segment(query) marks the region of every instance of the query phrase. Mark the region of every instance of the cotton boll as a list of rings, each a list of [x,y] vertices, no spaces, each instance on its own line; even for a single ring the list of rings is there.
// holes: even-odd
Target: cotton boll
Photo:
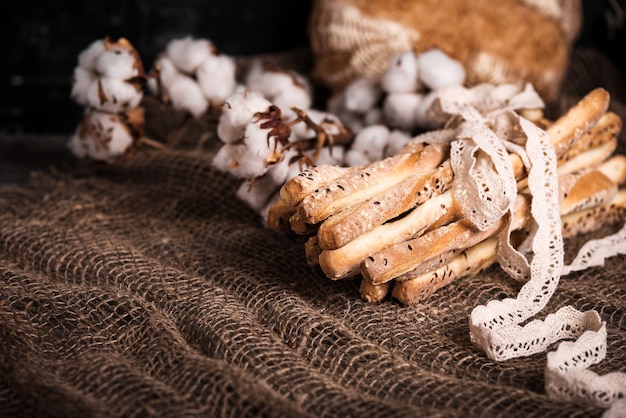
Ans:
[[[281,109],[284,120],[294,119],[297,115],[291,108],[292,106],[302,110],[306,110],[312,105],[312,98],[307,90],[299,87],[291,87],[284,90],[275,96],[273,98],[272,102]]]
[[[358,77],[347,85],[344,92],[345,98],[345,107],[348,111],[356,113],[364,113],[376,106],[382,94],[380,87],[375,81],[364,77]]]
[[[348,166],[355,167],[359,167],[368,164],[372,162],[362,151],[350,149],[346,153],[345,158],[345,162]]]
[[[300,152],[296,149],[291,148],[283,151],[283,158],[278,162],[269,166],[267,173],[267,175],[271,177],[274,183],[278,186],[282,186],[286,182],[287,178],[291,171],[291,166],[300,156]]]
[[[332,125],[337,124],[341,125],[341,122],[338,117],[330,113],[316,109],[310,108],[305,110],[307,116],[313,123],[323,128],[327,128],[331,131],[328,131],[329,134],[334,134],[338,133],[338,129],[331,129]],[[291,125],[291,134],[289,140],[291,142],[297,142],[301,140],[311,139],[316,137],[316,132],[305,123],[303,122],[299,122]]]
[[[86,70],[93,71],[95,68],[95,60],[106,48],[104,40],[96,40],[90,44],[87,48],[80,53],[78,57],[78,65]]]
[[[384,123],[385,118],[383,111],[380,107],[375,107],[366,112],[363,116],[363,122],[366,126],[380,124]]]
[[[224,55],[210,55],[199,64],[196,73],[197,81],[206,97],[212,102],[217,103],[222,103],[226,98],[232,94],[236,86],[236,67],[235,60],[231,57]]]
[[[245,90],[227,97],[222,108],[222,112],[218,120],[217,133],[221,141],[227,143],[232,143],[240,141],[243,137],[246,128],[256,113],[266,112],[272,103],[263,97],[260,93]]]
[[[326,146],[321,149],[315,162],[316,167],[317,166],[325,164],[334,165],[344,165],[345,148],[336,144],[335,146]],[[311,158],[316,150],[310,150],[307,153]]]
[[[87,94],[88,105],[99,110],[112,113],[118,113],[139,106],[143,96],[143,92],[134,85],[119,79],[105,78],[100,78],[89,87]]]
[[[273,152],[276,150],[277,146],[275,138],[267,136],[271,129],[266,129],[260,128],[259,123],[251,123],[246,127],[243,139],[250,153],[264,160],[269,159]]]
[[[189,74],[195,73],[200,64],[212,54],[214,50],[213,44],[209,41],[205,39],[195,39],[189,36],[187,37],[171,40],[167,45],[165,50],[167,55],[173,62],[178,69],[183,72]]]
[[[121,80],[127,80],[133,77],[140,75],[139,71],[140,67],[137,64],[137,57],[128,50],[112,49],[107,49],[95,58],[94,65],[97,72],[101,77],[114,78]]]
[[[171,84],[167,86],[167,92],[174,108],[187,110],[189,112],[196,118],[200,117],[208,109],[208,101],[202,92],[199,85],[192,79],[183,75],[181,75],[174,79]]]
[[[436,90],[442,88],[453,85],[461,85],[465,80],[466,73],[462,64],[458,61],[453,59],[437,48],[423,52],[417,57],[418,73],[421,80],[426,86],[432,90]]]
[[[83,106],[89,106],[88,95],[89,88],[97,79],[95,74],[93,71],[87,70],[80,66],[76,66],[74,70],[72,80],[72,87],[70,97],[77,103]]]
[[[159,73],[159,78],[162,85],[166,88],[172,85],[175,80],[182,76],[183,76],[174,64],[172,60],[164,56],[160,56],[155,62],[155,68],[158,68]]]
[[[213,158],[212,163],[218,170],[230,173],[237,178],[250,179],[263,175],[267,170],[265,163],[263,159],[250,155],[245,144],[223,144]]]
[[[236,195],[239,199],[246,203],[251,209],[258,213],[264,208],[271,197],[278,189],[270,177],[263,177],[259,179],[247,180],[240,185],[237,190]]]
[[[81,123],[68,145],[69,149],[76,156],[80,158],[90,158],[96,160],[104,161],[109,160],[124,154],[133,143],[134,139],[128,128],[122,120],[120,116],[96,111],[85,114]]]
[[[432,91],[424,96],[415,111],[415,116],[417,125],[422,128],[427,129],[433,129],[441,126],[442,124],[438,122],[433,120],[429,115],[429,110],[432,105],[438,97],[438,91]]]
[[[350,150],[357,150],[363,153],[370,161],[374,161],[382,159],[384,150],[387,144],[390,132],[387,126],[381,124],[379,125],[374,125],[366,127],[359,132],[355,137]]]
[[[392,128],[401,129],[407,131],[412,131],[418,126],[416,118],[416,110],[423,99],[422,95],[418,93],[391,93],[386,96],[383,105],[383,111],[385,120]]]
[[[276,97],[291,89],[300,90],[302,97],[311,97],[312,93],[312,89],[310,84],[306,78],[297,72],[290,70],[267,70],[262,67],[260,63],[255,62],[251,67],[246,78],[246,86],[252,91],[260,93],[269,100],[273,102]],[[308,106],[302,106],[308,108],[310,104]]]
[[[395,129],[391,131],[388,137],[387,145],[384,151],[384,158],[386,158],[394,155],[408,143],[413,137],[407,132],[400,130]]]
[[[397,54],[391,59],[388,67],[381,76],[381,88],[387,93],[413,92],[418,91],[419,87],[417,58],[415,53],[409,51]]]

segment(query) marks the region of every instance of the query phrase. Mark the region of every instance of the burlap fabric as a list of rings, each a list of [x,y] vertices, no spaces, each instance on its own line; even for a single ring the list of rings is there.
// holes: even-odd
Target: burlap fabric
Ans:
[[[208,133],[198,142],[189,128],[175,150],[165,151],[144,148],[128,160],[113,164],[63,163],[37,174],[27,185],[0,189],[0,415],[10,417],[135,417],[244,416],[291,417],[315,416],[358,417],[433,416],[494,417],[600,417],[601,409],[555,402],[544,395],[545,353],[500,363],[489,360],[469,339],[468,316],[474,306],[517,294],[520,285],[507,277],[496,265],[476,277],[462,279],[438,291],[418,306],[404,307],[389,299],[374,305],[361,301],[356,281],[332,281],[306,265],[302,238],[265,230],[256,214],[234,197],[235,180],[211,167],[211,156],[217,143],[210,120],[195,130]],[[593,370],[597,372],[626,371],[626,260],[615,256],[601,268],[594,268],[564,277],[545,312],[553,312],[563,304],[582,310],[595,309],[608,324],[608,357]],[[613,94],[612,108],[626,118],[624,82],[605,60],[592,51],[577,50],[560,100],[549,107],[556,113],[596,86],[604,86]],[[163,109],[148,112],[149,133],[167,135]],[[568,255],[580,242],[568,241]],[[180,120],[172,118],[170,125],[180,127]]]

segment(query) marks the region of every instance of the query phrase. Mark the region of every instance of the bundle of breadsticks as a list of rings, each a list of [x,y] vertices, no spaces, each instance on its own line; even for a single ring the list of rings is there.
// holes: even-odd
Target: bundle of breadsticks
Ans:
[[[378,302],[390,295],[406,306],[415,304],[452,281],[475,274],[504,259],[497,256],[503,249],[503,236],[514,251],[523,251],[535,229],[531,209],[532,195],[528,182],[528,161],[523,149],[523,124],[530,122],[548,136],[556,156],[562,236],[566,238],[589,232],[602,226],[622,221],[626,212],[626,191],[618,188],[626,178],[626,157],[614,154],[622,123],[618,115],[608,110],[610,96],[603,88],[595,89],[555,120],[547,120],[531,88],[514,92],[510,86],[480,86],[472,90],[459,87],[449,94],[455,99],[450,103],[439,103],[432,108],[445,122],[442,128],[419,135],[393,156],[358,167],[320,165],[306,170],[285,183],[280,191],[281,199],[270,208],[267,225],[277,231],[291,231],[308,237],[304,246],[308,265],[319,268],[332,280],[361,277],[360,294],[367,302]],[[498,167],[498,159],[483,158],[482,151],[466,152],[469,145],[480,140],[504,150],[508,163]],[[491,174],[509,170],[514,178],[512,188]],[[465,201],[478,197],[494,204],[474,207]],[[468,187],[467,176],[475,176],[475,188]],[[515,202],[508,212],[501,200]]]

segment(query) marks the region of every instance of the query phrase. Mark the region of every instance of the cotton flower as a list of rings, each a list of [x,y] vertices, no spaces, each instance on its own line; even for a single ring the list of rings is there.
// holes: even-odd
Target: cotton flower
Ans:
[[[202,91],[209,102],[222,104],[226,98],[232,94],[236,87],[236,64],[234,58],[226,55],[209,55],[197,66],[196,77]]]
[[[167,85],[165,89],[174,108],[186,110],[195,117],[199,117],[206,112],[209,104],[208,100],[204,95],[198,83],[191,78],[182,74],[178,75],[180,76],[174,78],[169,85]]]
[[[404,93],[392,93],[387,95],[384,100],[383,107],[383,111],[386,122],[393,128],[401,129],[407,131],[412,131],[418,127],[418,121],[416,115],[417,109],[423,99],[423,95],[419,93],[408,92]]]
[[[296,117],[295,113],[291,111],[291,107],[296,107],[305,110],[310,108],[312,103],[312,88],[309,81],[302,75],[295,71],[291,70],[280,70],[264,69],[260,63],[256,62],[251,67],[246,77],[245,85],[251,91],[260,93],[268,100],[281,108],[284,117],[287,121]]]
[[[70,97],[77,103],[83,106],[107,112],[116,113],[123,112],[139,105],[143,97],[143,87],[145,80],[141,59],[137,51],[127,39],[121,38],[116,41],[112,41],[108,39],[95,41],[79,54],[78,61],[78,66],[74,68]]]
[[[182,73],[192,74],[196,71],[203,61],[213,54],[215,48],[212,42],[206,39],[194,39],[191,35],[183,38],[173,39],[166,46],[165,51],[167,56]]]
[[[266,99],[260,94],[261,93],[244,90],[231,95],[225,99],[218,122],[217,133],[220,140],[225,143],[234,143],[242,140],[246,127],[252,120],[257,113],[262,113],[267,112],[272,103]]]
[[[95,160],[105,161],[113,159],[125,153],[133,143],[135,139],[129,125],[125,123],[124,118],[120,115],[92,110],[87,110],[80,124],[70,139],[67,145],[71,152],[78,158],[87,158]]]
[[[388,137],[387,144],[384,150],[383,159],[394,155],[404,147],[413,137],[407,132],[395,129],[390,132]]]
[[[368,158],[370,162],[382,159],[384,150],[388,142],[390,132],[387,126],[380,124],[378,125],[372,125],[365,128],[356,135],[350,149],[353,150],[360,151],[364,156]]]
[[[418,77],[418,68],[417,57],[414,52],[410,51],[396,54],[391,60],[388,67],[381,76],[381,88],[388,93],[400,93],[415,92],[420,89],[420,83]]]
[[[424,52],[418,55],[417,62],[418,72],[420,80],[431,90],[435,90],[454,85],[461,85],[465,80],[466,73],[462,64],[458,61],[450,57],[442,51],[438,49],[433,49]]]

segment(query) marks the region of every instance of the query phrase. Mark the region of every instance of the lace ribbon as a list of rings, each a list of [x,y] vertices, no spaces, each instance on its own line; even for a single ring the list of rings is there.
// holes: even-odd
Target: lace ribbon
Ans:
[[[493,86],[484,84],[470,89],[457,86],[441,93],[436,110],[456,123],[461,118],[457,138],[451,145],[451,161],[455,176],[455,195],[464,212],[478,228],[484,229],[508,212],[510,222],[517,189],[508,151],[514,150],[526,165],[529,189],[532,195],[531,212],[533,219],[529,241],[521,246],[530,249],[531,255],[525,256],[510,244],[510,231],[507,227],[499,238],[498,259],[500,266],[515,279],[525,281],[517,297],[491,301],[474,309],[470,316],[470,338],[492,359],[500,361],[546,351],[551,344],[566,339],[575,340],[561,342],[556,351],[548,353],[545,374],[546,392],[551,398],[607,408],[605,417],[620,416],[626,409],[626,373],[612,373],[601,376],[587,369],[603,360],[606,354],[606,326],[596,311],[581,312],[567,305],[542,320],[536,319],[526,323],[544,308],[557,288],[560,277],[570,272],[602,264],[606,257],[626,252],[626,227],[616,234],[601,240],[587,242],[571,265],[565,266],[559,199],[559,189],[555,151],[545,131],[515,113],[515,109],[544,107],[541,100],[529,84],[523,90],[511,85]],[[507,138],[502,122],[516,125],[518,138]]]

